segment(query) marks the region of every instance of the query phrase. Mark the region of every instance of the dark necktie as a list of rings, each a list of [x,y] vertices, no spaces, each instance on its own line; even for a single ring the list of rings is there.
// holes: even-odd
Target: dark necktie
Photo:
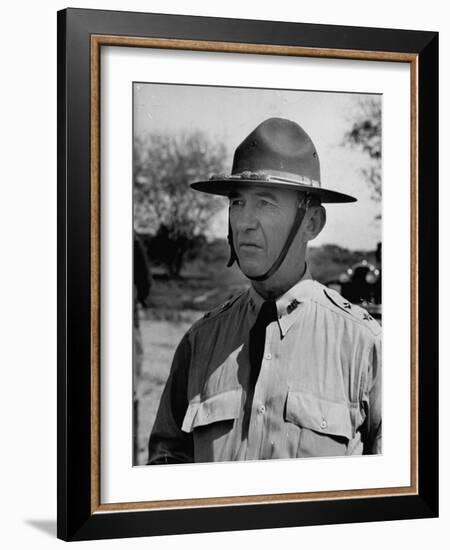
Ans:
[[[265,301],[262,305],[256,320],[249,334],[249,347],[250,371],[248,386],[245,398],[242,431],[242,440],[247,438],[254,392],[256,383],[259,375],[265,345],[266,327],[273,321],[277,319],[277,311],[275,301]]]
[[[249,338],[249,348],[251,370],[249,390],[253,390],[259,375],[265,344],[266,328],[269,324],[277,319],[277,312],[276,303],[273,301],[265,301],[262,305],[255,323],[250,331]]]

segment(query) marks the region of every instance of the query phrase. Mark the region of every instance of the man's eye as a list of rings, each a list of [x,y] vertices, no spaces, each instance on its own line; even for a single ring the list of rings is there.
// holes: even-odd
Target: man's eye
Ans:
[[[261,199],[260,202],[260,206],[263,207],[270,207],[274,206],[274,204],[267,200],[263,199]]]
[[[231,207],[242,206],[243,204],[243,200],[241,199],[230,199],[230,205]]]

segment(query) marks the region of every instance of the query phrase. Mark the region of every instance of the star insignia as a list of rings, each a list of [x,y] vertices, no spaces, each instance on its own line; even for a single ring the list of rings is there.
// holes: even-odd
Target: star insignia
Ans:
[[[363,320],[368,321],[374,320],[373,319],[368,313],[364,313],[363,318]]]

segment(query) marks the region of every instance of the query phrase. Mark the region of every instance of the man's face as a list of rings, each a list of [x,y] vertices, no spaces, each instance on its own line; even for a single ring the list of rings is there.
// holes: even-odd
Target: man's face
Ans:
[[[244,274],[251,277],[259,276],[268,271],[280,254],[293,223],[298,207],[298,194],[291,190],[271,189],[254,186],[247,188],[242,188],[230,194],[230,222],[232,230],[234,247],[239,260],[240,267]],[[287,255],[291,256],[295,252],[291,249]]]

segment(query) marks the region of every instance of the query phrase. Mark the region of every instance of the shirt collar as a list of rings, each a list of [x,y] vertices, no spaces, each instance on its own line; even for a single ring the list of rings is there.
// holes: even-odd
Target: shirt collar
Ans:
[[[305,273],[299,282],[298,282],[285,293],[276,300],[277,311],[278,315],[278,322],[282,338],[297,319],[302,303],[311,298],[314,290],[314,284],[308,267],[306,267]],[[251,286],[249,293],[250,308],[255,317],[256,317],[264,300]]]

